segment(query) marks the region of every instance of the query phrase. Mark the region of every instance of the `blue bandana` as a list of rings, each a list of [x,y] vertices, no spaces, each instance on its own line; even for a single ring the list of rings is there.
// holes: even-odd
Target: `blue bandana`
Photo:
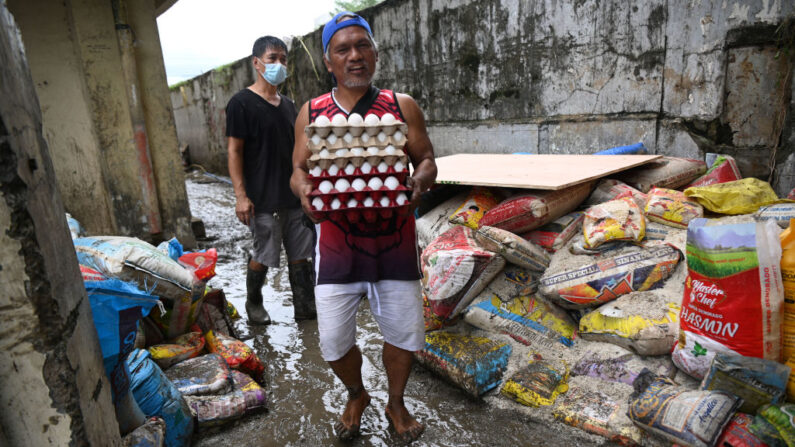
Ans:
[[[330,41],[334,34],[341,29],[350,26],[359,26],[365,29],[372,38],[372,31],[367,21],[358,15],[348,11],[344,11],[337,14],[324,26],[322,34],[322,44],[324,53],[326,52]],[[339,18],[350,14],[351,17],[339,23],[336,22]]]

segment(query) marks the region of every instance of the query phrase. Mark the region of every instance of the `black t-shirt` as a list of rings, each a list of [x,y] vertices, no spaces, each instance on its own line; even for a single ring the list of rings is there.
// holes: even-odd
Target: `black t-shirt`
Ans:
[[[278,108],[249,89],[243,89],[231,98],[226,109],[227,125],[226,136],[244,139],[243,166],[245,187],[247,195],[254,205],[255,213],[272,212],[280,209],[300,207],[300,201],[293,194],[289,186],[289,181],[292,174],[292,155],[294,143],[294,125],[297,115],[297,110],[293,101],[283,95]]]

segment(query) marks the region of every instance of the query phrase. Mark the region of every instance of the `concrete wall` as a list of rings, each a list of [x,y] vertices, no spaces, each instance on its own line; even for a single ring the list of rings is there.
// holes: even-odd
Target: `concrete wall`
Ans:
[[[156,25],[155,6],[151,0],[129,0],[120,2],[129,14],[117,18],[119,23],[130,27],[136,38],[133,58],[123,59],[111,2],[105,0],[39,1],[10,0],[7,5],[19,25],[43,114],[44,132],[52,151],[58,184],[67,210],[84,225],[90,234],[121,234],[155,240],[176,235],[187,247],[195,244],[190,228],[190,215],[171,109],[168,101],[164,67]],[[139,147],[148,147],[150,163],[140,163]],[[136,109],[145,117],[135,126]],[[125,78],[124,61],[132,70]]]
[[[591,153],[601,149],[643,141],[652,153],[701,158],[706,151],[736,155],[744,175],[767,179],[774,164],[774,185],[781,194],[795,186],[792,85],[795,25],[795,2],[776,0],[652,0],[644,2],[625,2],[617,0],[390,0],[361,12],[372,26],[380,51],[376,85],[411,94],[424,110],[437,155],[471,152]],[[301,38],[310,53],[296,40],[289,55],[291,75],[285,88],[299,104],[329,89],[331,84],[322,62],[320,29]],[[776,57],[779,47],[789,47],[789,57]],[[776,27],[788,21],[777,35]],[[194,130],[203,124],[190,122]]]
[[[119,432],[89,305],[64,217],[64,210],[56,183],[53,165],[42,130],[42,118],[18,30],[5,4],[0,2],[0,95],[0,246],[0,317],[4,328],[0,334],[0,438],[0,445],[17,446],[111,446],[120,444]]]

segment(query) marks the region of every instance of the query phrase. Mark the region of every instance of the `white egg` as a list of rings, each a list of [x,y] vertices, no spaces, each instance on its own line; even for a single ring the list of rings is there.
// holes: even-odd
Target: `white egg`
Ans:
[[[389,168],[387,164],[386,163],[382,161],[377,167],[377,169],[379,173],[383,173],[387,172],[388,168]]]
[[[367,174],[371,173],[372,169],[372,167],[370,163],[365,161],[362,165],[360,169],[361,169],[362,173]]]
[[[322,158],[330,158],[330,152],[326,149],[322,149],[319,153],[319,157]]]
[[[327,126],[331,123],[328,117],[324,115],[320,115],[315,119],[314,123],[318,126]]]
[[[323,180],[320,184],[318,188],[319,189],[321,193],[326,194],[330,192],[333,187],[333,186],[332,182],[328,180]]]
[[[395,116],[391,113],[387,113],[382,116],[380,120],[382,124],[389,125],[394,124],[396,120]]]
[[[355,156],[360,156],[364,154],[364,149],[361,147],[355,147],[350,149],[351,154]]]
[[[392,145],[387,145],[385,149],[385,154],[388,155],[394,155],[397,153],[397,149]]]
[[[373,207],[374,205],[374,201],[371,196],[370,198],[369,196],[364,199],[363,204],[366,207]]]
[[[382,131],[377,134],[377,137],[378,141],[382,143],[387,141],[387,134]]]
[[[366,149],[367,153],[371,155],[378,155],[379,151],[379,148],[375,146],[371,146]]]
[[[393,138],[394,140],[399,142],[403,140],[404,138],[404,137],[403,133],[399,130],[398,130],[393,134]]]
[[[311,140],[312,144],[316,146],[320,145],[322,139],[319,134],[314,134],[311,138]]]
[[[395,163],[394,167],[395,171],[400,172],[402,172],[405,168],[405,166],[403,162],[399,160]]]
[[[341,203],[339,199],[335,198],[334,198],[330,205],[332,209],[333,210],[337,210],[341,207]]]
[[[352,198],[350,198],[346,204],[348,208],[353,208],[357,207],[358,203],[356,199]]]
[[[335,165],[332,164],[328,169],[328,171],[327,171],[330,176],[334,176],[338,175],[339,171],[339,168]]]
[[[380,205],[383,207],[388,207],[390,203],[390,201],[388,197],[384,196],[382,196],[380,200]]]
[[[338,137],[334,134],[332,133],[327,136],[326,140],[329,145],[333,145],[337,143]]]
[[[347,125],[347,120],[345,116],[342,114],[337,114],[332,117],[331,124],[338,127]]]
[[[404,205],[408,200],[406,194],[402,193],[401,193],[396,197],[396,201],[398,205]]]
[[[369,126],[373,126],[378,125],[380,120],[379,119],[377,115],[373,114],[369,114],[365,117],[364,121],[365,125]]]
[[[353,135],[350,132],[346,132],[344,136],[343,135],[343,140],[348,144],[352,143],[353,139]]]
[[[389,190],[395,190],[399,185],[397,178],[393,176],[390,176],[385,179],[384,184]]]
[[[355,170],[355,166],[352,164],[350,163],[345,166],[344,171],[346,175],[351,175],[353,174]]]
[[[315,166],[310,172],[311,175],[315,177],[319,177],[321,175],[322,171],[323,170],[319,167],[321,166]]]
[[[383,185],[383,183],[381,179],[377,177],[374,177],[369,180],[368,185],[372,190],[379,190]]]
[[[362,125],[364,121],[361,115],[357,113],[354,113],[349,116],[347,121],[349,125],[354,126],[358,126]]]
[[[347,155],[348,150],[343,148],[344,149],[339,149],[335,152],[335,156],[338,157],[343,157]]]
[[[335,189],[340,192],[346,192],[350,187],[351,186],[348,180],[344,178],[339,178],[335,183]]]
[[[322,210],[324,204],[321,198],[319,197],[313,198],[312,205],[315,210]]]
[[[366,144],[370,141],[371,137],[369,134],[365,133],[363,133],[360,137],[362,143]]]
[[[354,190],[357,191],[362,191],[367,185],[367,183],[361,178],[357,178],[355,179],[354,179],[351,185]]]

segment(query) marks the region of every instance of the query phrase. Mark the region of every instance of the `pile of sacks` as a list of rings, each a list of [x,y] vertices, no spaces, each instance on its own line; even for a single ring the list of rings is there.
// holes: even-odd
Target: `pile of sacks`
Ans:
[[[264,365],[249,346],[237,339],[232,320],[240,317],[221,291],[208,287],[206,283],[213,276],[217,256],[216,249],[187,253],[175,238],[156,247],[136,238],[105,236],[85,237],[80,223],[67,216],[100,344],[105,370],[110,380],[117,420],[126,445],[178,447],[190,445],[194,429],[222,424],[266,407],[266,394],[264,388]]]
[[[500,406],[511,405],[539,420],[557,420],[625,445],[795,445],[795,405],[786,403],[795,393],[787,394],[791,366],[783,364],[795,353],[795,304],[790,315],[784,303],[785,288],[790,303],[795,302],[795,227],[781,233],[795,216],[795,203],[777,197],[768,184],[754,178],[743,179],[731,156],[712,156],[709,169],[704,161],[668,157],[593,183],[585,183],[554,192],[474,187],[436,205],[416,220],[422,253],[426,348],[415,355],[419,363],[476,398],[485,398]]]

